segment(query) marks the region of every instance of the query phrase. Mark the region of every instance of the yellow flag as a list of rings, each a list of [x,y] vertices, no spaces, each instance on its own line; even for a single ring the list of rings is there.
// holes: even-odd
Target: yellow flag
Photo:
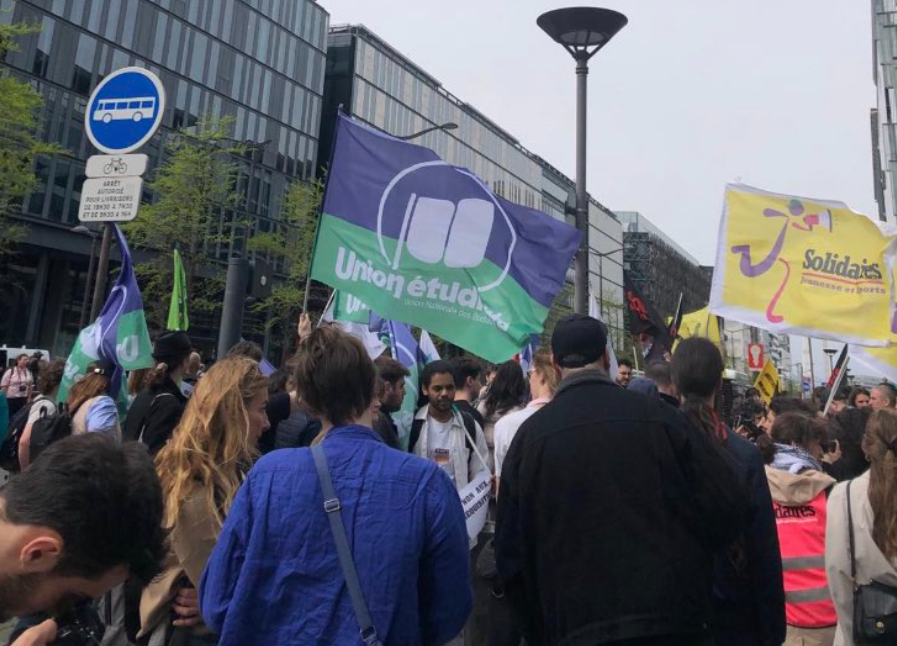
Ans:
[[[767,359],[763,368],[756,380],[754,386],[758,391],[761,397],[768,406],[772,399],[780,390],[780,376],[778,371],[772,360]]]
[[[697,337],[705,337],[718,344],[721,342],[718,317],[710,313],[709,305],[699,310],[683,315],[682,322],[679,330],[679,334],[682,338]]]
[[[891,340],[894,294],[893,267],[897,238],[884,234],[871,219],[853,212],[842,203],[806,199],[770,193],[742,185],[728,185],[726,193],[711,295],[710,308],[715,314],[778,333],[790,333],[869,346],[886,346]]]

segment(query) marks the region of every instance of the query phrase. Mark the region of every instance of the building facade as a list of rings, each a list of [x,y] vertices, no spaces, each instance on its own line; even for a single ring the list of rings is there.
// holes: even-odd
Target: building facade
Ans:
[[[897,213],[897,140],[897,56],[897,0],[872,0],[873,77],[877,90],[877,107],[871,113],[874,184],[880,220],[894,223]]]
[[[313,177],[318,153],[329,15],[313,0],[278,2],[269,0],[17,0],[4,2],[0,22],[39,24],[41,32],[22,38],[19,51],[8,54],[2,64],[38,89],[44,97],[41,137],[66,149],[65,154],[36,161],[37,187],[26,199],[16,217],[29,227],[14,259],[5,265],[0,297],[5,315],[0,317],[0,343],[47,348],[55,355],[66,356],[78,332],[91,243],[88,236],[74,233],[87,156],[95,153],[84,134],[83,122],[88,96],[99,81],[115,69],[133,65],[148,68],[161,78],[168,98],[161,132],[142,151],[150,157],[149,177],[160,162],[165,140],[176,129],[196,125],[203,116],[232,119],[232,139],[257,145],[258,152],[239,159],[237,187],[243,197],[234,214],[221,213],[222,222],[233,215],[250,222],[249,234],[278,230],[281,198],[289,182]],[[191,335],[201,348],[213,347],[218,330],[217,314],[205,321],[191,321]],[[245,250],[240,240],[216,244],[210,255],[222,261]]]
[[[457,129],[433,131],[416,138],[415,142],[432,149],[447,162],[470,169],[498,195],[513,202],[541,210],[555,218],[573,224],[567,205],[573,203],[575,183],[544,160],[523,147],[518,140],[475,108],[447,91],[440,82],[362,25],[332,26],[328,37],[327,66],[321,138],[321,162],[325,161],[339,109],[359,120],[396,136],[405,136],[446,123],[457,123]],[[622,257],[612,251],[623,244],[620,224],[610,210],[590,197],[590,281],[593,294],[604,297],[606,320],[616,336],[622,335]],[[559,315],[572,310],[572,268],[568,275],[568,286],[560,293],[547,323],[548,330]],[[608,254],[602,258],[595,255],[600,252]]]
[[[709,300],[711,280],[711,274],[702,268],[698,261],[644,216],[636,212],[616,212],[623,226],[624,266],[635,287],[654,305],[661,316],[673,316],[681,292],[683,312],[687,313],[704,307]]]

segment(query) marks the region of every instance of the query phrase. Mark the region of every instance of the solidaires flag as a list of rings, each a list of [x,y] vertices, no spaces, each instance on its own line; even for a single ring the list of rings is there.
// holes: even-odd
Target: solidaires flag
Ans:
[[[176,247],[173,254],[174,274],[174,279],[167,325],[168,330],[188,331],[189,323],[187,305],[187,284],[184,267],[180,255],[179,251]]]
[[[540,212],[496,197],[471,171],[445,163],[432,150],[396,139],[340,115],[311,272],[313,278],[357,297],[385,318],[418,326],[488,360],[498,362],[510,359],[527,343],[533,333],[540,333],[554,298],[564,285],[566,273],[581,236],[575,229]]]
[[[891,340],[894,295],[895,236],[885,233],[870,219],[852,211],[842,203],[801,198],[771,193],[742,185],[729,185],[726,190],[709,308],[714,314],[779,333],[789,333],[868,346],[886,346]]]

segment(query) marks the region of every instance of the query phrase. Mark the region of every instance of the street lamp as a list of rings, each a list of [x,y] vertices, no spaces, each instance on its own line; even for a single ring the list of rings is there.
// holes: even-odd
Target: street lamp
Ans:
[[[94,270],[96,246],[97,240],[100,234],[96,231],[89,228],[83,225],[77,225],[71,229],[72,232],[90,236],[92,241],[85,287],[79,322],[79,331],[85,327],[88,313],[88,305],[90,298],[90,293]]]
[[[418,132],[404,136],[395,136],[395,138],[404,141],[409,141],[415,139],[431,132],[439,130],[444,131],[454,130],[459,127],[457,123],[451,122],[447,122],[440,125],[435,125],[424,129]]]
[[[573,57],[576,62],[577,90],[576,169],[576,225],[583,236],[577,253],[575,271],[575,311],[584,314],[588,313],[588,206],[586,188],[586,123],[588,61],[614,37],[628,22],[626,16],[615,11],[597,8],[580,7],[553,10],[539,16],[537,23],[551,38],[563,46]]]

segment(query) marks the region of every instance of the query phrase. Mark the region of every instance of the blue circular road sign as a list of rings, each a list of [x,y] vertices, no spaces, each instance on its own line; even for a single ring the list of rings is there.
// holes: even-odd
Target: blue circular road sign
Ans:
[[[89,100],[85,117],[86,134],[95,147],[108,154],[129,153],[143,146],[153,135],[161,123],[165,107],[165,92],[160,79],[150,71],[139,67],[127,67],[115,71],[108,76],[96,87]]]

